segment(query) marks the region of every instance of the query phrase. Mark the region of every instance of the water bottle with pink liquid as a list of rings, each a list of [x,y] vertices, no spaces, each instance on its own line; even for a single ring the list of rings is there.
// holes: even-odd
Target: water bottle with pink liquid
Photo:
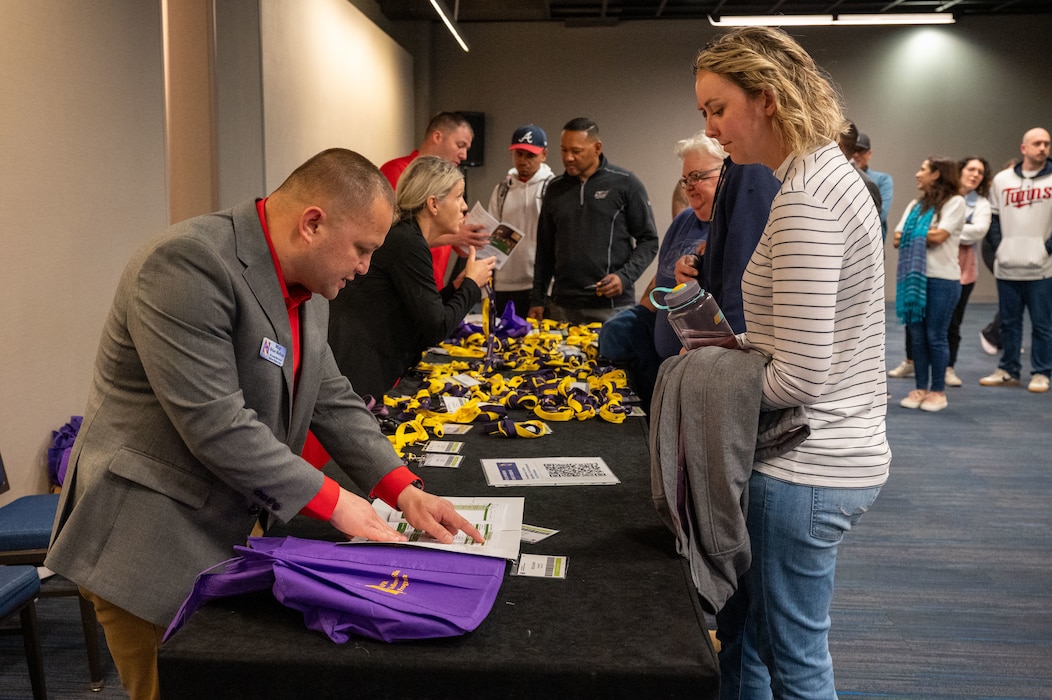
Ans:
[[[650,295],[651,302],[658,308],[668,310],[668,320],[685,348],[689,350],[708,345],[715,345],[738,350],[739,345],[733,331],[716,301],[711,294],[702,289],[694,279],[670,289],[664,288],[655,288]],[[654,292],[664,292],[664,304],[658,302],[654,296]]]

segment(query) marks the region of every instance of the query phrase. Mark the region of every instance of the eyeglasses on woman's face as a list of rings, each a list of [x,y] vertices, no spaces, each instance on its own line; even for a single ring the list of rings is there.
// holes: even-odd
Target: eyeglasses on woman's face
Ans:
[[[718,177],[721,168],[717,167],[709,170],[701,171],[692,171],[678,181],[679,187],[685,189],[700,182],[716,178]]]

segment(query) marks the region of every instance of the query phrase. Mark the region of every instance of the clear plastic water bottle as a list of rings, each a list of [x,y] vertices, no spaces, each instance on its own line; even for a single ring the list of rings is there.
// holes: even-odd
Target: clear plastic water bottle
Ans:
[[[735,349],[739,346],[733,331],[716,301],[711,294],[702,289],[694,279],[670,289],[658,287],[651,292],[651,300],[657,308],[668,309],[668,320],[685,348],[689,350],[708,345],[715,345]],[[664,304],[659,303],[654,297],[654,292],[665,291]]]

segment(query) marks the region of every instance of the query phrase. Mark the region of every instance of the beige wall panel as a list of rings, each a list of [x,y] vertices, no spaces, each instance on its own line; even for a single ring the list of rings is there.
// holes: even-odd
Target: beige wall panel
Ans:
[[[24,493],[42,492],[46,484],[44,450],[52,430],[83,410],[102,323],[124,262],[145,237],[165,226],[167,219],[165,168],[161,19],[159,3],[130,0],[83,2],[0,0],[0,188],[0,248],[4,267],[0,335],[5,345],[5,361],[0,364],[0,445],[13,489],[0,498],[0,505]]]

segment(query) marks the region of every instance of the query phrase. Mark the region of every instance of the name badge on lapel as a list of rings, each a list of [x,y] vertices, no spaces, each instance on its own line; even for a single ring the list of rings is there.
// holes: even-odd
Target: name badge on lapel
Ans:
[[[261,347],[260,356],[264,359],[274,364],[279,367],[283,366],[287,352],[285,347],[275,341],[268,338],[264,337]]]

